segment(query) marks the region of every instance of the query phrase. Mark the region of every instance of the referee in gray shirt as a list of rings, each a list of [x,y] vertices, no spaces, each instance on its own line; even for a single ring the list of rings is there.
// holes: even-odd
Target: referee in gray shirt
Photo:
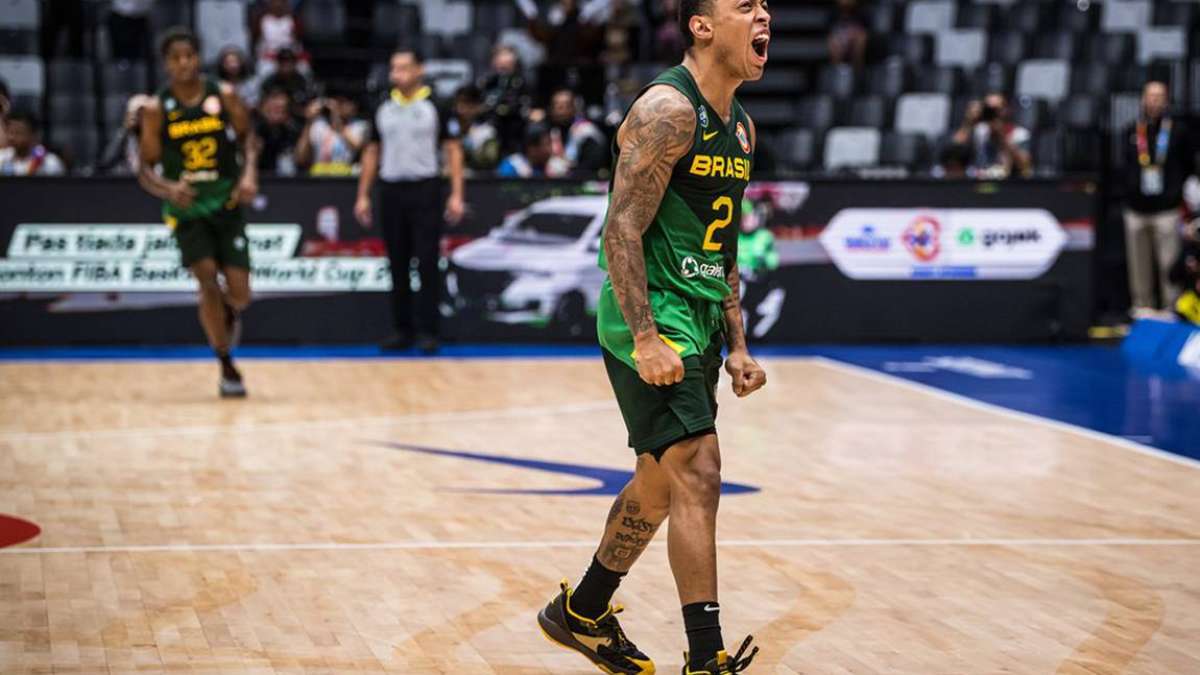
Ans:
[[[363,155],[354,215],[366,228],[371,226],[372,211],[371,190],[377,174],[381,180],[380,218],[391,269],[392,285],[391,297],[395,334],[382,343],[385,350],[404,350],[415,345],[426,354],[438,351],[439,304],[442,285],[439,268],[440,244],[444,222],[457,223],[464,213],[463,150],[454,125],[447,124],[451,115],[442,113],[432,101],[430,88],[423,82],[423,64],[420,54],[412,48],[400,48],[391,55],[389,80],[393,87],[373,111],[367,143]],[[409,267],[414,256],[418,261],[420,289],[414,306]],[[444,149],[450,181],[449,197],[443,202],[445,188],[438,159]]]

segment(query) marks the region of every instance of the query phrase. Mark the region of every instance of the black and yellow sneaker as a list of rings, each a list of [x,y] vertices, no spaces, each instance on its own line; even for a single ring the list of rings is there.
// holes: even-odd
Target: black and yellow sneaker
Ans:
[[[569,606],[572,590],[567,580],[560,583],[561,593],[538,613],[538,622],[547,639],[565,648],[579,652],[604,672],[613,675],[651,674],[655,672],[655,667],[650,658],[641,652],[625,635],[615,615],[624,610],[620,605],[611,606],[604,614],[593,620],[574,613]]]
[[[743,671],[748,668],[759,649],[756,645],[747,657],[743,655],[752,642],[753,636],[747,636],[734,657],[730,658],[725,650],[718,651],[715,657],[709,660],[701,670],[691,670],[687,664],[689,660],[688,653],[684,653],[685,664],[682,671],[682,675],[721,675],[737,673]]]

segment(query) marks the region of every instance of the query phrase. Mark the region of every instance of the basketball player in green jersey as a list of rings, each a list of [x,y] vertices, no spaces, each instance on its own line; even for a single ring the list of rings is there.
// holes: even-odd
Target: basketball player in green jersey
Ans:
[[[174,28],[162,38],[161,50],[169,82],[145,108],[141,134],[139,183],[150,193],[163,200],[163,217],[177,239],[183,265],[189,269],[199,284],[199,312],[201,324],[220,363],[219,393],[223,397],[245,397],[246,389],[230,354],[240,334],[240,313],[250,302],[250,260],[241,205],[257,195],[257,153],[247,110],[231,87],[201,76],[198,40],[191,32]],[[224,276],[224,289],[217,275]],[[244,158],[239,165],[239,148]],[[154,169],[161,162],[161,174]]]
[[[760,79],[766,63],[771,23],[765,0],[681,0],[679,22],[689,47],[682,64],[663,73],[641,92],[618,131],[615,147],[616,167],[599,264],[609,272],[599,300],[597,324],[604,361],[637,457],[636,472],[612,506],[600,545],[577,589],[563,582],[560,594],[539,613],[538,621],[547,638],[581,653],[607,673],[652,673],[655,665],[623,633],[610,602],[616,588],[669,515],[668,554],[682,608],[688,643],[683,675],[714,675],[744,671],[758,649],[746,654],[750,637],[732,657],[725,651],[719,621],[715,528],[721,481],[715,395],[724,344],[728,351],[724,364],[737,396],[744,397],[765,385],[766,375],[747,351],[740,308],[736,246],[743,194],[751,175],[755,127],[733,95],[743,81]]]

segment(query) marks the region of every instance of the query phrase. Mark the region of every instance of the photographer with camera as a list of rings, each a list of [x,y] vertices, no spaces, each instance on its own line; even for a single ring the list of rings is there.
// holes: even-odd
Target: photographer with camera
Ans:
[[[369,124],[358,117],[358,104],[348,92],[336,90],[328,97],[316,98],[308,104],[305,111],[305,123],[296,148],[296,160],[298,165],[306,168],[310,176],[345,176],[354,174],[354,164],[365,142]]]
[[[971,101],[966,110],[963,123],[953,136],[954,143],[972,148],[972,161],[967,174],[975,178],[1006,178],[1013,175],[1027,176],[1031,173],[1032,162],[1029,150],[1031,135],[1029,131],[1011,121],[1011,112],[1007,99],[1003,94],[990,93],[981,101]]]

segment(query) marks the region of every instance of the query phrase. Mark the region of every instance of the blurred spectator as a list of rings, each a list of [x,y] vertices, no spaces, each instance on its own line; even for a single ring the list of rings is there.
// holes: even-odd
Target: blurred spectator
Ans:
[[[967,171],[971,161],[971,149],[967,144],[953,142],[946,145],[939,153],[938,163],[933,172],[936,177],[951,179],[962,179],[967,177]]]
[[[0,78],[0,149],[7,147],[6,119],[11,107],[9,90],[6,82]]]
[[[526,128],[523,144],[523,152],[509,155],[500,164],[497,170],[497,176],[509,178],[555,178],[565,176],[568,170],[565,162],[555,161],[550,129],[542,123],[532,123]]]
[[[83,59],[84,12],[82,0],[42,0],[41,5],[41,44],[42,56],[45,61],[51,61],[60,52],[57,48],[60,34],[67,33],[65,56],[72,59]]]
[[[114,135],[103,152],[96,168],[98,172],[113,175],[137,175],[139,166],[139,144],[142,115],[144,107],[154,99],[150,95],[136,94],[128,100],[124,117],[119,131]]]
[[[1194,148],[1182,121],[1168,113],[1168,91],[1164,82],[1152,81],[1144,86],[1140,115],[1137,121],[1125,130],[1125,166],[1123,171],[1127,202],[1125,213],[1127,265],[1133,317],[1138,318],[1155,315],[1158,307],[1171,307],[1179,290],[1169,279],[1169,270],[1180,254],[1181,244],[1179,231],[1184,181],[1195,173]],[[1161,303],[1154,302],[1156,281]]]
[[[251,17],[251,34],[253,49],[261,69],[265,65],[277,63],[281,50],[287,50],[296,56],[304,52],[302,41],[302,27],[298,17],[294,14],[288,0],[267,0],[264,6]]]
[[[149,41],[152,34],[148,16],[153,4],[153,0],[113,0],[107,23],[112,55],[116,60],[146,61],[151,59],[151,49]]]
[[[548,118],[554,156],[564,161],[573,174],[593,176],[609,165],[609,154],[606,137],[597,126],[580,113],[577,96],[570,89],[560,89],[551,96]]]
[[[1183,250],[1171,272],[1171,281],[1182,288],[1182,292],[1174,307],[1177,314],[1184,319],[1200,326],[1200,220],[1194,220],[1183,229]]]
[[[309,103],[306,112],[306,123],[300,135],[296,150],[296,161],[299,166],[308,168],[309,174],[315,176],[344,176],[353,174],[354,164],[366,140],[369,124],[359,117],[358,104],[348,92],[336,91],[330,97],[315,99]]]
[[[449,121],[450,133],[462,139],[465,166],[470,173],[481,172],[490,173],[496,169],[500,158],[500,138],[495,126],[483,118],[484,108],[482,95],[478,87],[466,84],[455,93],[453,115]]]
[[[682,58],[685,46],[677,18],[679,0],[648,0],[649,21],[654,27],[654,38],[653,57],[655,61],[666,63],[676,63]]]
[[[276,53],[277,65],[277,70],[261,82],[260,92],[277,91],[283,91],[289,98],[289,113],[297,119],[303,119],[306,103],[312,98],[310,82],[306,76],[298,70],[298,61],[295,53],[289,48],[282,48]]]
[[[868,37],[867,23],[864,18],[856,0],[838,0],[828,38],[828,45],[831,62],[835,64],[849,63],[858,71],[864,66]]]
[[[545,16],[541,16],[532,0],[519,0],[518,5],[527,18],[531,35],[546,48],[546,63],[560,65],[596,64],[602,44],[604,25],[610,11],[608,2],[592,0],[582,9],[579,0],[556,0]]]
[[[0,150],[0,176],[56,176],[65,174],[65,166],[59,157],[45,148],[40,142],[40,125],[38,119],[33,113],[18,110],[10,112],[6,121],[6,127],[9,145]]]
[[[969,175],[979,178],[1006,178],[1013,174],[1024,176],[1030,175],[1032,164],[1029,148],[1031,136],[1030,131],[1011,122],[1011,111],[1006,97],[1000,93],[990,93],[981,101],[972,101],[968,104],[963,123],[953,136],[953,143],[966,145],[972,148],[972,163],[968,171]]]
[[[501,141],[501,153],[516,152],[520,146],[525,118],[529,111],[531,94],[516,51],[512,47],[500,45],[493,49],[490,72],[480,79],[479,88],[482,93],[484,107],[492,116]]]
[[[294,149],[301,132],[288,110],[289,96],[284,90],[274,89],[266,92],[260,105],[256,122],[256,134],[261,144],[258,160],[259,172],[288,176],[295,175]]]
[[[222,49],[218,56],[216,66],[216,76],[219,82],[227,83],[232,86],[246,105],[252,107],[257,106],[260,92],[258,83],[243,51],[235,46],[229,46]]]

